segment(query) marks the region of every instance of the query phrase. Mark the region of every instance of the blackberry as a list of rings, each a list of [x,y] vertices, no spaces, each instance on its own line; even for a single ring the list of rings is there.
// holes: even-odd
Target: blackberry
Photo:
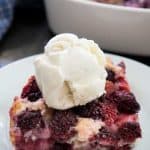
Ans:
[[[98,100],[93,100],[92,102],[88,103],[87,104],[83,106],[79,106],[74,108],[73,109],[74,112],[81,117],[84,117],[96,119],[100,119],[102,117],[101,112],[101,99],[96,99]]]
[[[73,149],[71,144],[65,143],[55,143],[52,149],[55,150],[72,150]]]
[[[98,135],[98,139],[101,141],[105,141],[109,143],[111,145],[109,146],[116,144],[118,139],[118,138],[115,133],[110,132],[106,127],[102,127],[99,132]]]
[[[115,91],[109,95],[106,95],[106,100],[117,105],[118,111],[121,113],[132,114],[136,113],[140,110],[140,106],[138,102],[137,102],[135,97],[131,92],[123,90],[117,90],[119,91]]]
[[[136,138],[140,138],[141,136],[141,131],[139,123],[134,123],[129,122],[125,123],[120,127],[118,131],[118,136],[119,134],[120,139],[122,139],[128,142],[133,142]]]
[[[28,98],[29,101],[33,102],[39,99],[40,98],[42,98],[42,94],[39,88],[38,87],[37,82],[36,84],[36,80],[34,76],[32,76],[29,80],[28,84],[24,87],[22,92],[21,95],[22,98]]]
[[[40,110],[35,111],[31,110],[33,111],[28,111],[27,109],[27,111],[18,116],[17,122],[17,126],[21,128],[21,130],[28,130],[36,128],[43,128],[45,127],[44,122],[42,118]]]
[[[114,82],[115,82],[115,72],[107,68],[106,67],[107,75],[106,81],[107,80]]]
[[[71,129],[71,127],[75,126],[77,122],[77,118],[75,114],[74,114],[69,110],[63,111],[55,110],[54,114],[51,121],[50,122],[50,128],[52,132],[52,137],[55,141],[60,142],[64,141],[64,142],[74,135],[76,132],[76,131]]]

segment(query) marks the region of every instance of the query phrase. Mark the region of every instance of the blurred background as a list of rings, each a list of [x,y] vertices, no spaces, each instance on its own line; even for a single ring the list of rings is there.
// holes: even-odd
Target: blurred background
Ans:
[[[29,56],[43,52],[43,48],[49,39],[55,35],[48,27],[45,12],[44,4],[43,0],[16,0],[18,1],[12,0],[0,0],[0,65],[1,67],[13,61]],[[148,65],[150,65],[150,57],[147,57],[128,55],[117,53],[119,55],[125,56],[139,61]],[[106,53],[109,50],[105,50]]]

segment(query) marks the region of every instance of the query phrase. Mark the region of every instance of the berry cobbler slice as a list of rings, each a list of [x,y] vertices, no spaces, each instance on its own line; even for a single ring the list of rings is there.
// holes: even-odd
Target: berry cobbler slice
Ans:
[[[135,143],[138,138],[141,138],[141,129],[138,120],[138,113],[140,109],[140,106],[130,88],[126,79],[125,74],[125,65],[122,61],[119,65],[115,65],[109,60],[107,60],[106,68],[107,74],[107,79],[105,88],[106,92],[100,97],[90,102],[85,105],[79,106],[64,110],[57,110],[53,108],[48,107],[37,84],[34,76],[30,77],[27,84],[25,86],[22,91],[21,96],[15,98],[12,106],[10,110],[10,136],[15,150],[131,150]]]

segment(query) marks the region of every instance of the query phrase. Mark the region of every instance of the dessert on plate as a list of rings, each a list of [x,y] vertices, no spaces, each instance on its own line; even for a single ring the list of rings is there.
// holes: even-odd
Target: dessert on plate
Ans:
[[[110,59],[106,59],[104,54],[97,44],[93,41],[82,38],[81,39],[73,34],[60,34],[49,41],[45,47],[45,52],[37,57],[34,62],[35,68],[35,74],[30,77],[23,88],[20,96],[16,96],[10,110],[10,138],[15,150],[131,150],[134,146],[135,142],[141,137],[141,130],[138,118],[138,113],[140,109],[140,106],[131,90],[126,78],[126,68],[124,63],[122,62],[116,65]]]

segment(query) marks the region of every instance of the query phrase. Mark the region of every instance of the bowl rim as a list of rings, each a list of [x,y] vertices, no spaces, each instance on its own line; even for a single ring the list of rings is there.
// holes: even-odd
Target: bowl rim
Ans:
[[[93,1],[94,0],[66,0],[66,1],[70,2],[68,1],[75,3],[80,3],[84,5],[91,5],[99,8],[103,8],[115,10],[130,12],[139,13],[148,13],[149,15],[150,11],[150,8],[135,8],[127,6],[123,6],[111,4],[107,4]]]

